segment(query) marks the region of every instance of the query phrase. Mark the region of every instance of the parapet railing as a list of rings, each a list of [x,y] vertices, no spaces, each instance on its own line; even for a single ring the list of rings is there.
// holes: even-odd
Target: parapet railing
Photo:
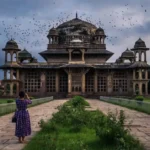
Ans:
[[[4,104],[0,104],[0,116],[13,112],[16,110],[16,103],[14,102],[12,103]],[[53,96],[49,97],[34,99],[32,100],[32,104],[28,105],[28,107],[30,107],[38,105],[43,103],[48,102],[53,100]]]
[[[150,114],[150,102],[140,101],[132,99],[119,98],[111,97],[100,96],[100,100],[105,101],[110,103],[115,104],[129,108],[137,110],[143,112]]]

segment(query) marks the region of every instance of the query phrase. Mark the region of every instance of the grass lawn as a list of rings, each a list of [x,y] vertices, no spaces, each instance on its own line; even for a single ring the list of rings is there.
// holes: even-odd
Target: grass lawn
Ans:
[[[148,98],[146,98],[145,96],[144,101],[149,102],[150,102],[150,97]]]
[[[12,100],[10,101],[15,102],[15,99],[13,98],[8,99],[10,98],[8,98],[4,99],[6,98],[1,98],[0,100],[0,104],[8,103],[7,102],[8,100]]]
[[[86,127],[82,129],[82,131],[78,133],[71,133],[70,131],[71,127],[58,127],[58,131],[59,133],[58,138],[55,132],[44,133],[43,131],[40,131],[31,141],[24,149],[25,150],[34,150],[32,149],[39,150],[50,150],[51,148],[54,150],[85,150],[116,150],[117,147],[113,147],[108,145],[103,145],[103,144],[99,142],[99,138],[96,135],[95,130],[87,128]],[[85,149],[80,149],[83,148]]]
[[[80,150],[123,150],[127,149],[138,150],[144,150],[143,146],[139,142],[139,141],[135,139],[123,128],[122,124],[124,121],[124,114],[120,115],[120,119],[117,121],[116,115],[114,114],[106,116],[99,111],[88,111],[84,109],[85,107],[83,100],[81,98],[82,103],[82,107],[79,96],[73,100],[69,107],[65,104],[57,109],[60,110],[53,115],[52,119],[50,119],[47,123],[43,121],[40,122],[42,128],[25,147],[23,150]],[[81,104],[77,106],[77,102]]]

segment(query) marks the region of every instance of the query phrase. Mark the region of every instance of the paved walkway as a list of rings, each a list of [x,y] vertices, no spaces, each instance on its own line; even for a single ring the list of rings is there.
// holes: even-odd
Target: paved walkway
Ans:
[[[124,110],[127,118],[127,122],[131,122],[132,121],[130,128],[133,135],[139,138],[140,141],[145,145],[146,149],[146,150],[150,150],[150,115],[148,115],[132,110],[119,106],[107,103],[94,99],[88,99],[88,101],[93,109],[98,109],[102,111],[103,113],[107,114],[109,110],[115,113],[117,108],[117,110]],[[11,123],[11,119],[13,114],[11,114],[0,117],[0,150],[20,150],[25,146],[24,144],[20,144],[18,143],[18,139],[14,136],[15,128],[15,124]],[[27,138],[27,142],[28,141],[33,137],[36,132],[40,130],[40,128],[38,123],[42,118],[46,121],[52,117],[52,113],[54,113],[57,111],[56,107],[62,104],[68,100],[56,100],[50,102],[33,107],[32,107],[28,109],[30,114],[31,120],[32,131],[32,135]]]
[[[107,114],[109,110],[115,113],[117,108],[118,112],[120,110],[124,110],[125,114],[127,118],[127,125],[130,121],[131,125],[130,126],[131,132],[135,137],[139,138],[139,139],[144,145],[146,149],[146,150],[150,150],[150,115],[149,115],[139,112],[132,110],[119,106],[104,102],[97,100],[89,99],[88,101],[92,108],[93,109],[97,109],[101,110],[104,114]]]
[[[11,123],[11,118],[12,120],[13,113],[11,114],[0,117],[0,150],[20,150],[26,145],[18,143],[18,141],[17,137],[14,136],[15,130],[15,124],[13,123]],[[40,130],[40,128],[38,122],[42,119],[46,121],[47,120],[51,118],[52,114],[53,113],[57,111],[56,107],[67,101],[65,100],[56,100],[54,101],[53,101],[46,103],[33,107],[32,107],[28,109],[30,114],[31,120],[32,131],[32,135],[27,138],[26,140],[29,141],[36,132]]]

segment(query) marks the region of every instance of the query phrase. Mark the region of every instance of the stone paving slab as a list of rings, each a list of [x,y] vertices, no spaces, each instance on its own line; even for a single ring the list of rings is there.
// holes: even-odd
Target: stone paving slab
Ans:
[[[11,118],[12,120],[13,113],[3,116],[0,117],[0,150],[22,150],[25,145],[26,144],[22,144],[18,143],[18,138],[14,136],[15,130],[15,124],[13,123],[11,123]],[[29,141],[35,134],[35,133],[39,131],[40,129],[38,122],[42,119],[45,121],[46,121],[51,118],[53,113],[57,112],[57,107],[67,101],[68,100],[57,100],[53,101],[46,103],[33,107],[29,108],[28,110],[30,114],[31,121],[32,135],[27,137],[26,140]]]
[[[109,110],[110,111],[115,113],[117,109],[118,110],[124,110],[127,118],[127,126],[129,122],[132,122],[130,126],[131,132],[135,137],[139,138],[140,141],[145,145],[146,149],[146,150],[150,150],[150,115],[149,115],[139,112],[125,108],[120,106],[107,103],[94,99],[88,99],[87,101],[90,103],[91,107],[90,109],[93,110],[97,109],[101,110],[104,114],[107,114]],[[53,113],[57,112],[57,106],[61,105],[68,100],[57,100],[53,101],[30,108],[28,109],[30,114],[31,120],[32,131],[32,135],[27,137],[26,140],[30,142],[31,139],[40,129],[38,122],[42,119],[46,121],[51,118]],[[18,138],[14,136],[15,130],[15,124],[10,122],[13,114],[14,113],[0,117],[0,150],[21,150],[26,145],[18,143]]]
[[[132,110],[127,108],[112,104],[104,102],[94,99],[89,99],[87,100],[93,109],[98,109],[103,112],[103,113],[107,115],[109,111],[116,113],[116,110],[121,111],[119,110],[123,110],[127,119],[127,123],[125,124],[131,123],[131,125],[129,125],[130,130],[131,134],[139,139],[144,146],[145,146],[146,150],[150,150],[150,115],[140,112]]]

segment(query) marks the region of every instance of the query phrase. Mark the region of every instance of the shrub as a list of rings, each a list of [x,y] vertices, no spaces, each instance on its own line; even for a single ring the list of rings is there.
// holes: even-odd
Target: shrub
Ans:
[[[108,117],[104,116],[100,116],[102,117],[97,120],[96,119],[97,125],[95,129],[96,129],[96,134],[100,139],[103,143],[114,145],[117,145],[123,149],[127,148],[129,144],[128,143],[128,130],[124,129],[125,117],[124,112],[122,111],[120,111],[119,116],[116,112],[116,114],[109,112]]]
[[[29,97],[31,100],[35,99],[35,97],[31,97],[33,96]]]
[[[12,100],[7,100],[7,103],[11,103],[15,101]]]
[[[76,96],[74,97],[70,100],[72,102],[70,102],[73,107],[83,107],[89,104],[84,100],[84,98],[80,96]]]
[[[135,100],[136,99],[138,101],[143,101],[144,99],[144,97],[142,96],[136,96]]]
[[[40,123],[40,127],[41,127],[43,132],[48,133],[55,132],[59,129],[58,128],[57,124],[53,121],[51,121],[47,123],[42,119],[41,121],[40,119],[39,125]]]

